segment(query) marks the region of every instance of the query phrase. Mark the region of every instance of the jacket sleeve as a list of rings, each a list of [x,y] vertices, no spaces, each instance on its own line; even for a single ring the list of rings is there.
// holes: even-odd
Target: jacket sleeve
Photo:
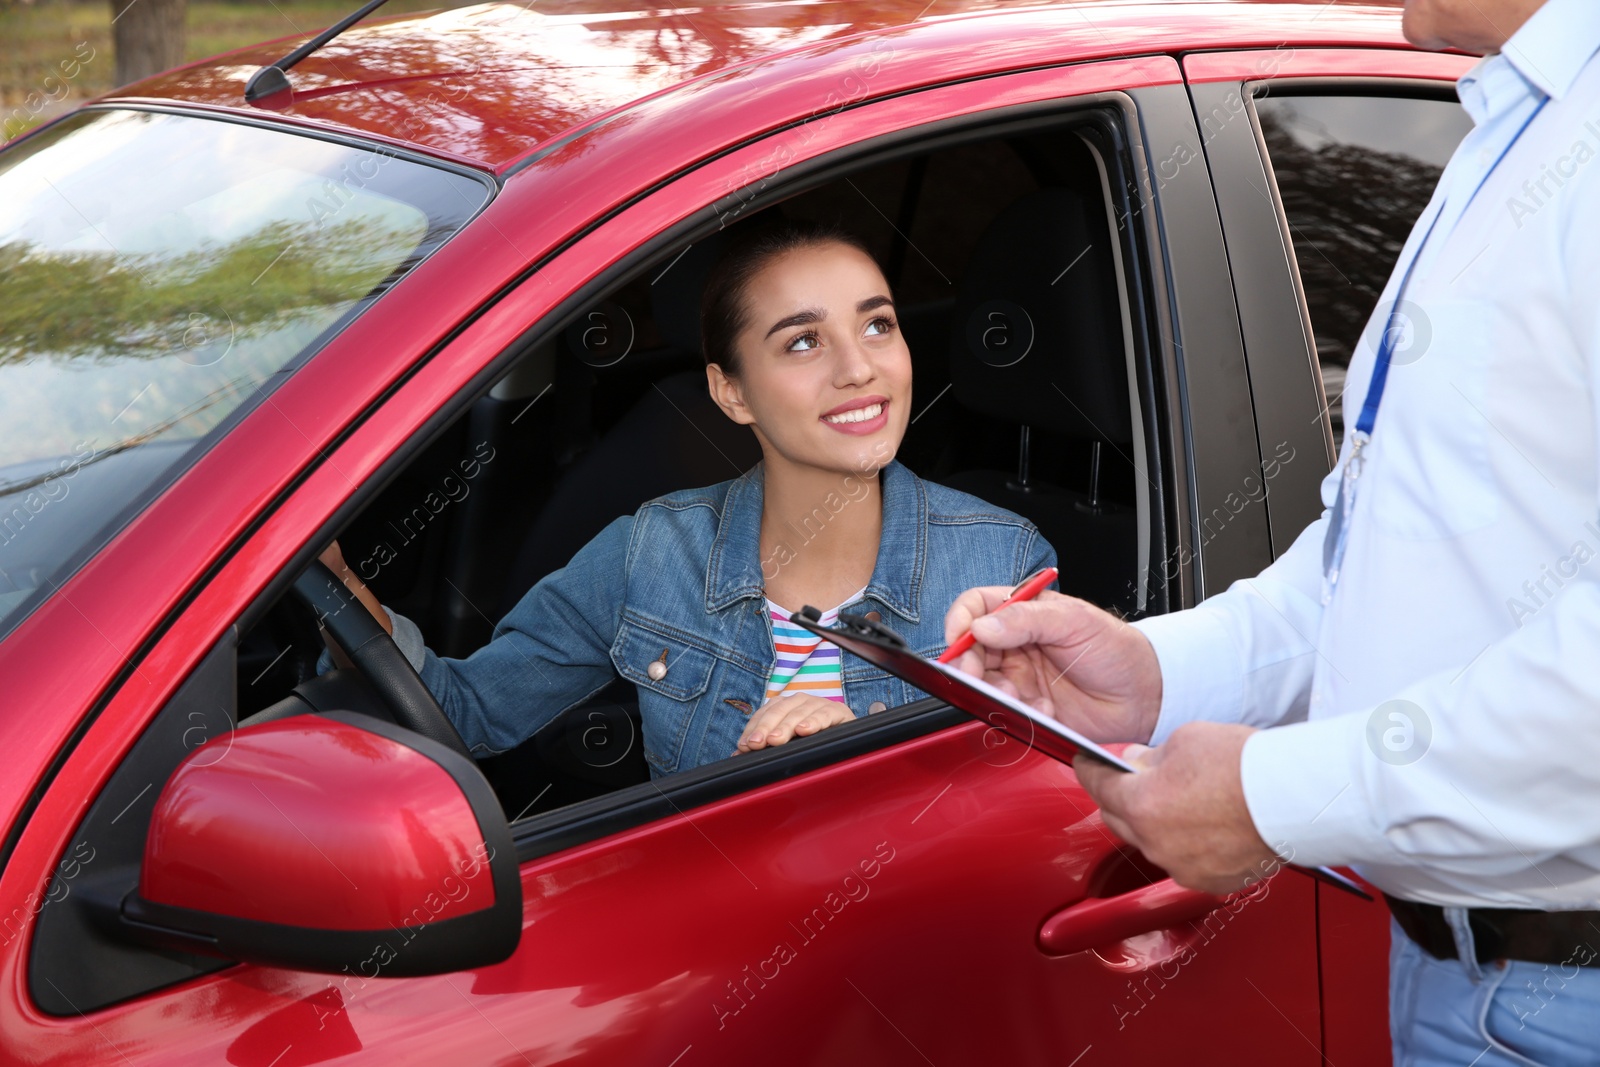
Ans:
[[[1041,569],[1057,566],[1057,555],[1052,545],[1037,528],[1030,523],[1019,547],[1017,569],[1013,576],[1013,584],[1018,584]],[[1059,582],[1055,582],[1050,588],[1059,590]]]
[[[440,657],[424,648],[420,675],[470,749],[480,755],[512,749],[563,711],[582,702],[616,678],[609,652],[618,632],[627,579],[634,515],[615,519],[578,552],[567,565],[538,581],[497,625],[489,642],[464,659]]]

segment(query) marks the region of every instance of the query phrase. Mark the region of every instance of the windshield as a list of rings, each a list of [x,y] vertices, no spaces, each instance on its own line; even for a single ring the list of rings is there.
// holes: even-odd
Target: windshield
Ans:
[[[239,414],[468,220],[489,197],[489,187],[472,177],[398,157],[384,149],[354,147],[239,122],[135,110],[79,113],[0,153],[0,636],[165,485]]]

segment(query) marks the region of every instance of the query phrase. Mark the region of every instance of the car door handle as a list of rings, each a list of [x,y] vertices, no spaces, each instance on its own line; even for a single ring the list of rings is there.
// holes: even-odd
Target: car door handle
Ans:
[[[1039,947],[1050,955],[1065,955],[1122,940],[1136,935],[1198,919],[1223,906],[1230,898],[1183,888],[1168,878],[1149,885],[1110,897],[1083,899],[1046,918],[1038,933]]]

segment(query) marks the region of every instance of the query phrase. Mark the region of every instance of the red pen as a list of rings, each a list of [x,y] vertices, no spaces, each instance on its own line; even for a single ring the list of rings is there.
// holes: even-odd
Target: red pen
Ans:
[[[1032,599],[1059,576],[1056,567],[1046,567],[1023,582],[1013,592],[996,610],[997,611],[1016,603]],[[938,662],[950,663],[974,646],[975,639],[970,630],[962,635],[942,654],[938,658]]]

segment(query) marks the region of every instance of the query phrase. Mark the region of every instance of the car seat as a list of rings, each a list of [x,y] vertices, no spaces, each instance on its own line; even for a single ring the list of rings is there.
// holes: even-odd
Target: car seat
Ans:
[[[1101,490],[1104,465],[1130,455],[1133,431],[1129,399],[1129,374],[1114,253],[1103,201],[1065,188],[1047,187],[1023,196],[1004,209],[984,232],[960,281],[949,329],[951,394],[963,407],[1018,428],[1015,468],[956,470],[939,481],[1031,519],[1058,552],[1061,590],[1111,608],[1132,602],[1137,577],[1137,516],[1133,507],[1107,500]],[[1039,432],[1090,444],[1087,490],[1063,488],[1030,463]]]

